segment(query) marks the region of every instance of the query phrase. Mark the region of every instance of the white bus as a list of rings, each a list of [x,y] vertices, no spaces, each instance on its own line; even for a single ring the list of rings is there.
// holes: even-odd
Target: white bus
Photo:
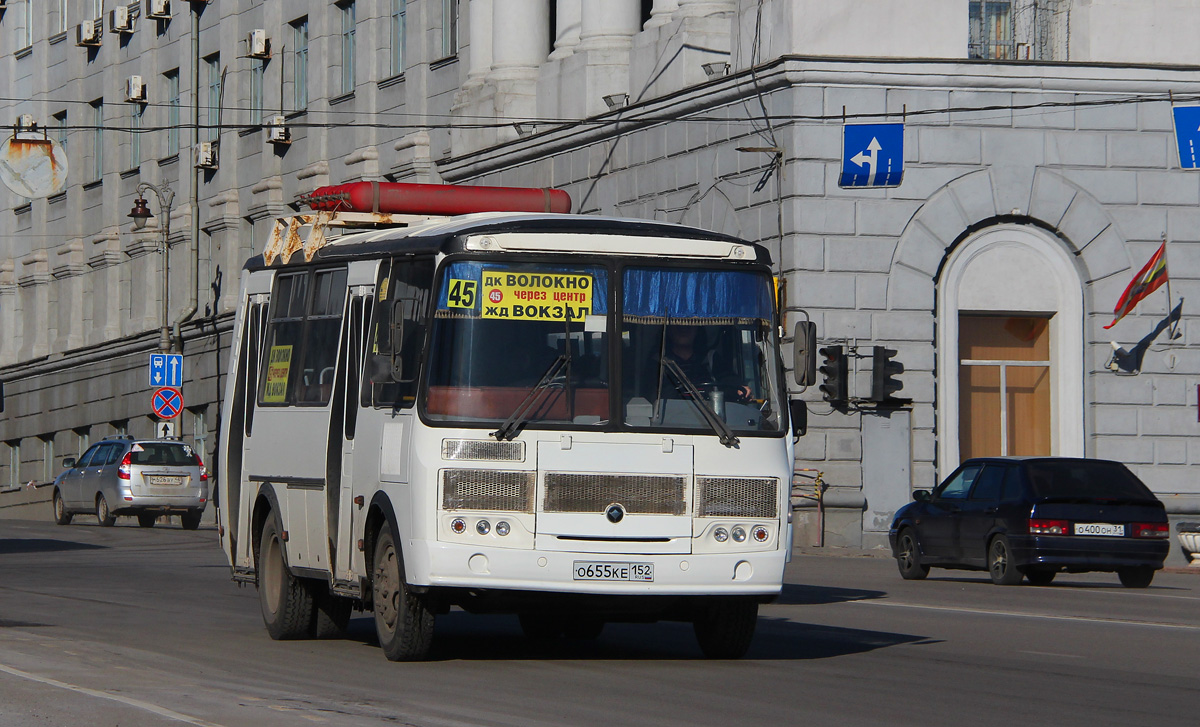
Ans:
[[[422,660],[430,650],[435,616],[456,606],[470,612],[515,613],[529,637],[595,637],[608,621],[690,620],[704,655],[739,658],[751,643],[759,605],[778,596],[791,547],[790,489],[794,439],[803,427],[802,404],[785,400],[776,289],[766,249],[732,237],[665,223],[562,214],[497,212],[421,219],[378,208],[378,184],[367,214],[328,208],[350,204],[345,185],[309,198],[325,210],[278,221],[266,252],[245,264],[222,415],[218,525],[235,581],[256,584],[267,629],[276,640],[334,635],[346,627],[353,609],[372,610],[380,644],[389,660]],[[455,205],[425,208],[460,210],[480,194],[438,187]]]

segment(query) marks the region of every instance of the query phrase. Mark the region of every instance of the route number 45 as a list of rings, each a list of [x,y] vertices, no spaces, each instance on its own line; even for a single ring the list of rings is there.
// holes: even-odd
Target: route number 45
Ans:
[[[474,309],[476,305],[477,297],[477,282],[472,280],[450,279],[447,300],[448,307]]]

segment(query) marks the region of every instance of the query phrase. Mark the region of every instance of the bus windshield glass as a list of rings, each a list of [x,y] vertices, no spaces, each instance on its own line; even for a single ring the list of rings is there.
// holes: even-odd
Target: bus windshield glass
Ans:
[[[502,422],[527,403],[526,423],[543,422],[588,426],[604,426],[609,420],[609,394],[607,325],[609,272],[600,266],[456,261],[445,267],[436,299],[429,359],[425,412],[431,420]]]
[[[769,275],[754,271],[656,267],[626,267],[622,277],[622,410],[625,424],[631,428],[680,429],[710,428],[706,408],[736,433],[778,432],[781,425],[778,365],[774,325],[773,285]]]
[[[607,267],[565,262],[528,263],[459,260],[445,265],[436,288],[423,411],[429,420],[450,423],[497,424],[709,433],[774,434],[781,431],[780,386],[774,324],[773,282],[764,269],[657,266],[626,266],[613,276]],[[610,334],[621,343],[610,353]]]

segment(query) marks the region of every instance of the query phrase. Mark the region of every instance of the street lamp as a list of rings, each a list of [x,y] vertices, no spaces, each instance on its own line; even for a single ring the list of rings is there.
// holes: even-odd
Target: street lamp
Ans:
[[[136,188],[138,196],[128,217],[133,218],[134,230],[141,230],[145,228],[147,220],[153,217],[147,205],[147,200],[143,195],[148,191],[153,192],[158,200],[162,217],[162,290],[161,327],[159,349],[165,353],[170,353],[172,346],[168,320],[169,312],[169,268],[168,264],[170,215],[175,192],[165,185],[159,186],[142,181]]]

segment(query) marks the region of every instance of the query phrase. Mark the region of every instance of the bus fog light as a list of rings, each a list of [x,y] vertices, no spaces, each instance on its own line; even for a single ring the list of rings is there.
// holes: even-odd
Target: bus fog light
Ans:
[[[714,530],[713,535],[714,539],[718,542],[724,542],[728,540],[729,535],[727,530],[723,527],[719,527]]]
[[[461,534],[465,531],[466,525],[465,521],[461,518],[455,518],[450,525],[452,531],[456,534]]]
[[[496,534],[503,537],[510,533],[510,526],[508,522],[504,521],[501,521],[496,524],[496,529],[495,527]]]
[[[486,535],[490,532],[491,528],[490,523],[486,520],[479,520],[476,525],[476,530],[478,534],[482,535]]]
[[[747,534],[744,528],[740,526],[735,526],[732,530],[731,534],[734,541],[740,543],[744,542],[747,538]]]
[[[765,542],[769,536],[769,532],[765,526],[758,526],[753,529],[752,533],[755,540],[759,542]]]

